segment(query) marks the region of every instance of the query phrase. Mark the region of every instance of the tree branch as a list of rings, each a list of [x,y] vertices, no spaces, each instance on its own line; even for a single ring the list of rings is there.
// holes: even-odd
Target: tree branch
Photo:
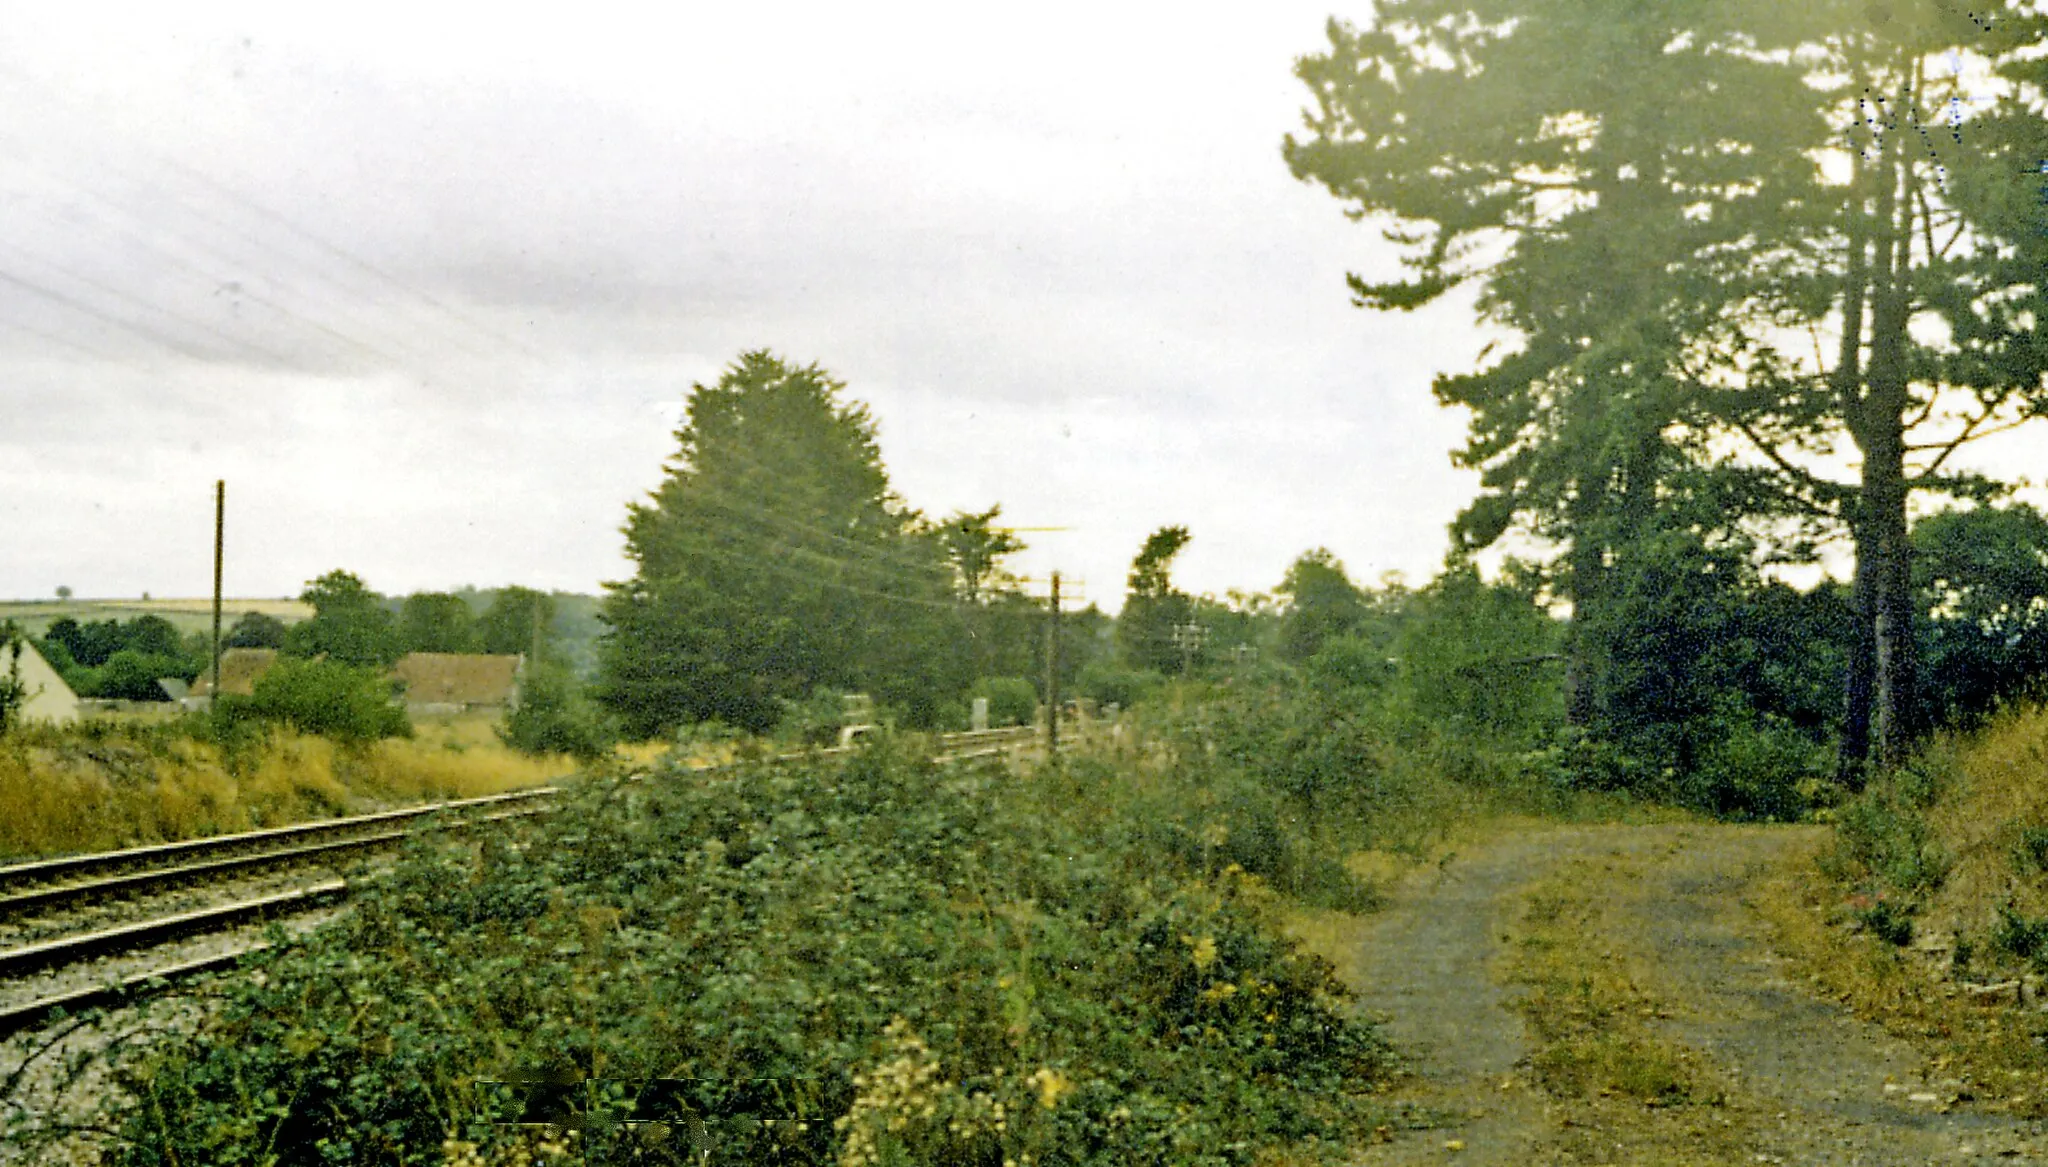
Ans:
[[[1912,477],[1910,481],[1918,483],[1933,477],[1947,458],[1968,441],[1977,440],[2015,429],[2032,421],[2038,415],[2030,413],[2000,425],[1980,431],[1980,427],[1997,413],[1997,406],[1993,405],[1967,423],[1963,431],[1949,442],[1906,447],[1910,451],[1937,450],[1941,451],[1925,469]]]
[[[1798,486],[1823,496],[1839,494],[1839,484],[1832,483],[1791,462],[1772,444],[1765,441],[1748,421],[1737,421],[1736,426],[1767,459]],[[1836,517],[1831,510],[1795,491],[1790,497],[1809,513],[1821,517]]]

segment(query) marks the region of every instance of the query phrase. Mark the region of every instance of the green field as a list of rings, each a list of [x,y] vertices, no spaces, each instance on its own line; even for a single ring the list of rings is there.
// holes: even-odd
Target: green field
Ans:
[[[40,636],[55,621],[67,617],[83,622],[106,620],[127,621],[143,615],[159,615],[186,633],[211,628],[211,598],[203,598],[24,600],[0,601],[0,621],[12,620],[32,635]],[[272,598],[229,598],[223,600],[223,621],[230,626],[243,612],[258,611],[291,624],[312,617],[312,606],[299,600]]]

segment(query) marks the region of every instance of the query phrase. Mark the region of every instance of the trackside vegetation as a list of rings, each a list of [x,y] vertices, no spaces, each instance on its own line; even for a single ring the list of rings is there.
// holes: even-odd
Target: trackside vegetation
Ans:
[[[423,723],[413,736],[349,742],[255,720],[221,726],[202,714],[189,721],[142,722],[96,719],[71,727],[26,726],[0,738],[0,863],[215,835],[388,808],[393,805],[490,794],[552,781],[576,769],[576,762],[560,754],[529,756],[501,747],[483,720]]]
[[[1229,791],[1231,770],[1179,764],[1166,749],[1117,764],[1080,758],[1015,774],[999,763],[933,765],[919,740],[886,736],[844,762],[754,763],[712,773],[663,768],[640,782],[591,782],[564,811],[479,838],[424,839],[339,923],[258,960],[258,975],[221,983],[219,1007],[201,1033],[167,1038],[136,1070],[112,1163],[517,1163],[573,1149],[591,1162],[688,1162],[689,1127],[617,1124],[693,1110],[721,1161],[800,1164],[1233,1164],[1328,1161],[1369,1127],[1368,1096],[1385,1064],[1373,1027],[1348,1016],[1328,965],[1278,938],[1272,920],[1281,898],[1259,874],[1282,840],[1239,844],[1252,823]],[[493,1124],[516,1106],[510,1081],[564,1082],[581,1133]],[[651,1079],[680,1080],[680,1095],[657,1100]]]

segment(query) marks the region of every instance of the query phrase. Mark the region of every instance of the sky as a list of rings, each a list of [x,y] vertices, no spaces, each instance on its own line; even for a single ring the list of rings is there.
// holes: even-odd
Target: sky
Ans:
[[[505,6],[26,6],[0,39],[0,511],[0,597],[198,595],[210,591],[213,482],[227,481],[227,592],[240,596],[293,596],[312,576],[343,567],[385,593],[507,584],[588,591],[632,573],[619,532],[628,505],[658,484],[688,389],[755,347],[823,366],[872,409],[895,490],[930,516],[1000,505],[1032,545],[1015,565],[1114,610],[1143,536],[1166,523],[1192,529],[1176,579],[1193,592],[1271,589],[1302,550],[1327,545],[1361,578],[1432,575],[1474,479],[1450,465],[1464,423],[1429,397],[1434,372],[1470,366],[1480,344],[1466,305],[1390,319],[1350,307],[1343,274],[1389,260],[1376,232],[1288,173],[1279,153],[1308,96],[1290,68],[1321,45],[1329,4],[1264,4],[1222,21],[1164,5],[717,5],[560,7],[544,16]]]

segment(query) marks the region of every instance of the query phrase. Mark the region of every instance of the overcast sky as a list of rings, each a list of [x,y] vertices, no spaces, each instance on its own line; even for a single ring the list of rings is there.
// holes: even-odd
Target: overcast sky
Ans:
[[[687,390],[754,346],[827,368],[873,409],[896,490],[932,516],[1000,504],[1036,545],[1021,566],[1079,576],[1088,599],[1117,607],[1129,561],[1148,530],[1173,522],[1193,530],[1178,579],[1194,592],[1271,588],[1301,550],[1330,546],[1359,578],[1432,575],[1474,478],[1449,465],[1464,419],[1433,405],[1431,374],[1469,368],[1481,342],[1463,303],[1391,318],[1349,307],[1342,276],[1389,260],[1375,232],[1287,173],[1278,151],[1307,97],[1290,66],[1322,45],[1329,2],[1246,5],[1236,20],[1180,5],[804,5],[556,6],[561,17],[522,17],[516,7],[250,5],[246,8],[16,6],[0,43],[0,597],[198,595],[210,589],[211,485],[229,481],[229,594],[284,596],[336,566],[388,593],[507,583],[588,591],[630,573],[618,531],[627,504],[656,485]]]

